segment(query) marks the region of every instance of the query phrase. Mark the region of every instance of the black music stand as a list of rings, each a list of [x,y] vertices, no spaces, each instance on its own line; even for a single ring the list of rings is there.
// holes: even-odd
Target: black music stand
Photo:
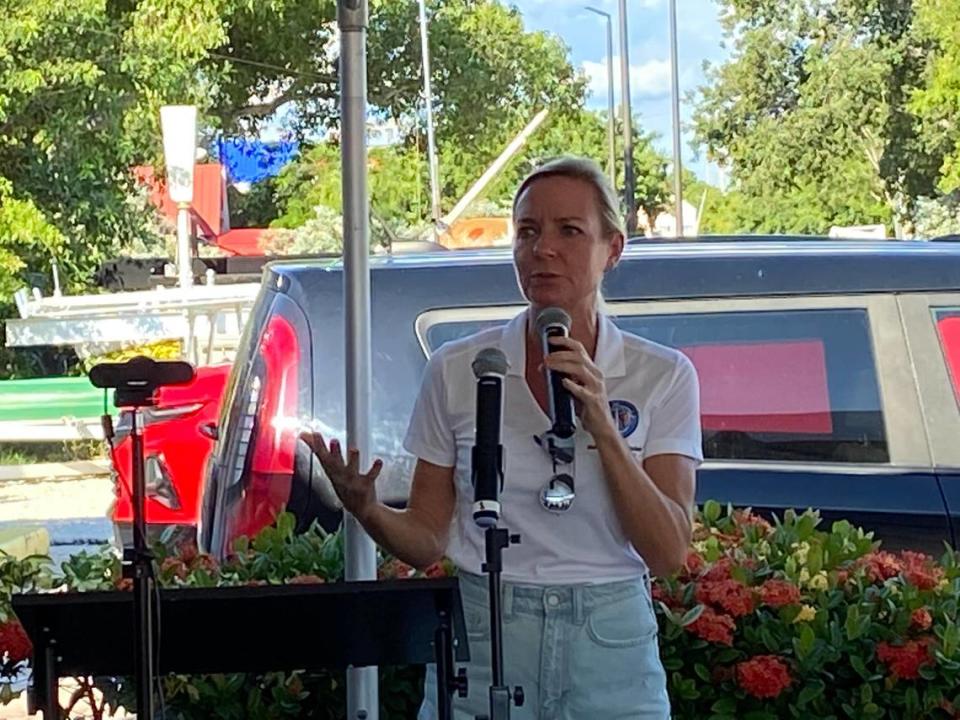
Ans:
[[[157,669],[159,673],[192,674],[322,669],[335,667],[437,664],[439,718],[452,719],[452,693],[467,694],[466,671],[454,672],[454,663],[469,661],[469,651],[457,578],[381,581],[365,581],[325,584],[160,590],[158,607],[162,620]],[[137,650],[132,632],[134,609],[133,594],[128,591],[14,595],[13,608],[33,643],[32,675],[28,692],[28,712],[44,711],[44,717],[58,717],[58,678],[73,676],[132,676]]]

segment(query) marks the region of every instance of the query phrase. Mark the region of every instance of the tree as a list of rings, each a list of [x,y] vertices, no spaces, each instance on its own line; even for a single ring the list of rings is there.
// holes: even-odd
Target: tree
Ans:
[[[385,221],[400,234],[423,231],[430,214],[429,178],[424,151],[414,143],[394,147],[370,149],[368,159],[370,194],[375,224]],[[536,165],[546,159],[565,154],[581,155],[594,158],[605,158],[607,135],[605,116],[583,109],[550,116],[481,196],[491,207],[508,214],[513,194],[524,176]],[[341,206],[339,148],[328,142],[305,151],[303,158],[286,167],[276,181],[276,205],[284,211],[273,226],[293,229],[313,220],[318,206],[339,210]],[[499,149],[483,148],[473,152],[451,141],[441,144],[439,152],[440,175],[443,182],[442,209],[448,212],[485,170],[490,157],[499,153]],[[652,218],[660,212],[668,195],[665,158],[653,146],[654,136],[640,131],[634,124],[634,150],[637,202]],[[618,167],[618,185],[622,185],[623,172],[622,165]]]
[[[914,198],[928,193],[935,182],[940,161],[921,140],[918,120],[909,107],[912,89],[921,86],[926,48],[914,28],[913,0],[723,0],[725,33],[734,48],[730,61],[708,70],[708,82],[699,89],[694,124],[697,139],[706,145],[710,157],[728,167],[740,200],[736,213],[743,230],[810,233],[823,233],[833,224],[910,221]]]
[[[960,4],[953,0],[916,0],[917,23],[921,36],[935,45],[928,59],[925,85],[914,93],[910,107],[921,117],[924,139],[933,156],[943,156],[939,189],[947,194],[960,188],[960,128],[956,121],[960,114]]]

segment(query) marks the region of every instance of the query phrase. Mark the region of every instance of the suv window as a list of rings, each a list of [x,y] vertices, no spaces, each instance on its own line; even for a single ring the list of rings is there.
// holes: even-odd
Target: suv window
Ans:
[[[960,403],[960,308],[938,308],[934,311],[941,347],[958,403]]]
[[[662,315],[617,315],[612,318],[623,330],[683,351],[696,366],[701,383],[701,409],[705,457],[713,459],[734,459],[807,462],[881,463],[890,461],[866,310],[855,309],[828,310],[756,311]],[[503,321],[478,321],[436,323],[425,335],[431,352],[441,344]]]

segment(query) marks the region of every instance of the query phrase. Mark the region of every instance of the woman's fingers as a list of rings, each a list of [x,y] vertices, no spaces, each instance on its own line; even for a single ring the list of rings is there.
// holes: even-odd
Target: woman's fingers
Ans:
[[[300,437],[318,458],[328,454],[328,448],[321,433],[314,431],[302,431]]]
[[[371,484],[375,482],[383,467],[383,461],[377,457],[374,461],[369,471],[364,476]]]
[[[602,376],[599,371],[578,361],[570,360],[562,360],[558,359],[549,363],[550,369],[575,379],[581,384],[591,387],[596,387],[602,383]]]

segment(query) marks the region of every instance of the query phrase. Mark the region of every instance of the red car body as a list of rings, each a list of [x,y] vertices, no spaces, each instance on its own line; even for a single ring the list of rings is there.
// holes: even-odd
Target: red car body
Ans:
[[[216,425],[231,364],[198,368],[195,379],[187,385],[163,387],[158,392],[156,406],[144,410],[144,456],[147,490],[146,521],[149,526],[195,528],[199,518],[206,465],[213,447],[215,435],[211,429]],[[132,443],[130,435],[130,412],[123,410],[117,425],[111,456],[114,473],[116,499],[109,515],[116,526],[131,526],[133,519],[132,494]]]

